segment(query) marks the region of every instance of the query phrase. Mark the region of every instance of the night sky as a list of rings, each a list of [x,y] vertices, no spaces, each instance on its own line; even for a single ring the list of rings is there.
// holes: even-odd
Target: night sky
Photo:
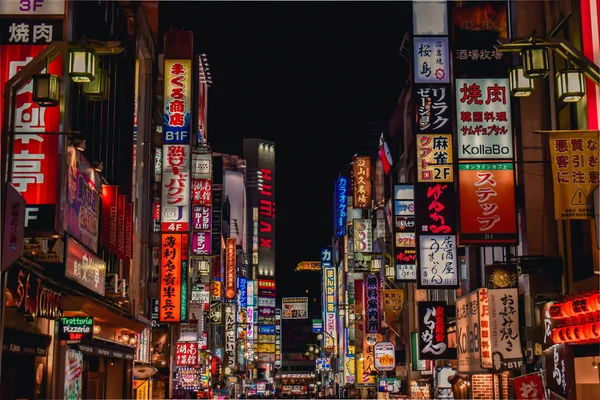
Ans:
[[[208,119],[208,139],[214,151],[242,155],[242,137],[258,137],[276,142],[276,176],[277,230],[276,267],[278,297],[303,296],[308,286],[312,297],[320,291],[320,276],[315,273],[294,273],[297,263],[304,260],[318,260],[320,247],[330,245],[333,226],[333,184],[338,175],[354,154],[361,149],[368,122],[388,121],[407,78],[408,66],[399,54],[402,39],[409,26],[410,2],[377,2],[373,3],[341,2],[252,3],[248,2],[169,2],[159,3],[161,29],[187,29],[195,31],[196,51],[207,53],[213,79],[209,92]],[[311,306],[311,313],[319,311]]]

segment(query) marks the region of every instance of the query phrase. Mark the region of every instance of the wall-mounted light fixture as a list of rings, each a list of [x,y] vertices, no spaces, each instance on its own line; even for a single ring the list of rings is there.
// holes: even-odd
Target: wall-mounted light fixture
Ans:
[[[96,54],[94,50],[90,48],[71,48],[68,50],[69,62],[69,75],[74,82],[81,83],[85,83],[93,81],[95,79],[97,59],[96,58]]]
[[[534,86],[533,80],[528,78],[524,75],[523,66],[516,66],[509,69],[509,82],[510,92],[512,96],[519,97],[524,97],[528,96],[533,92]]]
[[[32,100],[41,107],[53,107],[59,105],[60,103],[61,80],[57,75],[45,73],[47,74],[37,74],[33,75],[33,89]]]

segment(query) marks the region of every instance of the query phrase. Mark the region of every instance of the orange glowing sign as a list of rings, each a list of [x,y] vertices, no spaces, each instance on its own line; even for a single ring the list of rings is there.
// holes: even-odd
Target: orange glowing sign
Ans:
[[[297,264],[296,271],[320,271],[321,269],[321,263],[317,261],[301,261],[301,262]]]
[[[187,248],[187,234],[173,233],[163,233],[161,239],[161,255],[160,278],[159,318],[160,322],[181,322],[181,307],[182,303],[181,282],[182,261],[183,251],[187,253],[187,249],[183,250],[184,241]]]
[[[369,156],[355,156],[353,159],[353,202],[354,208],[370,208],[371,206],[372,193],[371,180],[371,161]]]
[[[236,238],[227,238],[226,243],[226,279],[225,294],[227,299],[234,299],[236,294]]]

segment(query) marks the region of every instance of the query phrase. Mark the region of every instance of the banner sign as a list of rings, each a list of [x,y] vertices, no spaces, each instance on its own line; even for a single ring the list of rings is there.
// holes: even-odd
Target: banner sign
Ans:
[[[58,153],[59,135],[45,135],[44,132],[58,132],[60,128],[60,107],[41,107],[32,100],[33,83],[30,81],[17,92],[14,105],[15,112],[13,117],[15,130],[13,153],[13,164],[11,182],[25,200],[27,211],[25,226],[26,232],[54,233],[55,229],[56,208],[59,184],[59,158]],[[4,111],[5,83],[34,57],[45,49],[46,45],[36,45],[21,44],[17,45],[0,45],[0,106]],[[59,56],[48,65],[47,72],[62,77],[61,56]],[[20,8],[18,2],[9,3],[4,1],[0,5],[0,14],[10,5]],[[20,132],[28,132],[36,134],[20,134]],[[60,1],[62,6],[64,12],[64,2]]]
[[[192,232],[192,253],[195,255],[211,255],[211,232]]]
[[[402,246],[395,245],[395,254],[396,280],[405,281],[416,281],[416,275],[417,264],[416,256],[416,238],[415,211],[414,190],[413,185],[394,185],[394,232],[396,245],[402,243]],[[412,239],[407,241],[401,239],[408,234]]]
[[[336,293],[335,289],[336,285],[336,272],[334,267],[328,266],[323,268],[324,281],[325,309],[324,313],[325,315],[325,331],[328,335],[325,335],[325,348],[335,348],[335,342],[333,338],[336,338],[337,327],[336,320]]]
[[[160,313],[159,318],[160,322],[179,322],[183,319],[182,312],[184,302],[187,303],[187,298],[183,298],[182,293],[182,286],[186,284],[182,278],[182,272],[187,266],[187,262],[188,234],[167,233],[163,233],[161,239],[160,294]]]
[[[554,199],[555,219],[559,220],[574,219],[594,219],[593,190],[599,186],[600,131],[564,131],[549,134],[554,193]]]
[[[371,161],[369,156],[353,156],[353,186],[354,190],[353,197],[353,208],[370,208],[371,206],[372,195],[371,180]]]
[[[458,139],[458,160],[504,159],[513,161],[513,143],[511,123],[510,95],[508,85],[508,79],[456,79],[456,104]]]
[[[166,144],[189,144],[191,139],[190,135],[191,125],[191,112],[192,101],[191,92],[193,79],[192,76],[193,72],[191,60],[167,60],[164,61],[164,105],[163,142]]]
[[[66,188],[67,200],[65,206],[65,210],[63,222],[64,228],[67,232],[80,241],[95,253],[98,248],[98,223],[100,215],[100,191],[101,181],[100,174],[92,168],[90,164],[74,146],[68,146],[66,152],[67,169]]]
[[[367,321],[367,328],[365,332],[375,334],[379,333],[380,325],[380,313],[381,309],[380,304],[380,283],[379,276],[375,274],[368,274],[365,283],[366,289],[365,294],[365,298]]]
[[[212,179],[192,179],[192,200],[194,205],[211,206],[212,202]]]
[[[531,374],[523,375],[513,378],[513,383],[516,396],[517,400],[545,400],[545,392],[543,383],[541,375],[538,373],[533,373]]]
[[[465,245],[517,244],[517,218],[516,213],[514,163],[479,163],[477,164],[459,164],[460,222],[460,243]]]
[[[447,320],[446,307],[446,302],[418,302],[418,309],[419,346],[419,359],[424,360],[441,360],[450,358],[448,354]]]
[[[103,247],[108,248],[112,254],[117,254],[117,213],[118,185],[102,185],[102,206],[101,221],[102,243]]]
[[[236,292],[236,238],[226,238],[226,258],[225,275],[226,279],[225,290],[225,294],[227,299],[234,299]],[[260,280],[259,283],[260,286]]]
[[[236,343],[235,320],[235,314],[236,316],[235,307],[232,303],[231,305],[228,304],[225,308],[225,365],[233,370],[236,365]]]
[[[453,182],[441,183],[431,183],[419,184],[415,186],[415,208],[417,233],[427,235],[444,235],[456,233],[456,201]]]
[[[413,38],[414,46],[414,79],[416,83],[450,83],[450,66],[448,37],[420,37],[416,36]]]
[[[175,345],[175,363],[177,367],[184,366],[197,366],[200,362],[198,355],[198,342],[176,342]]]
[[[288,298],[282,298],[282,319],[308,319],[308,297],[290,297]]]
[[[418,182],[454,182],[453,161],[453,143],[451,134],[417,134],[417,156]]]
[[[190,145],[163,145],[163,164],[162,187],[161,210],[161,230],[172,232],[185,232],[189,231],[190,207],[190,180],[189,167]]]
[[[209,206],[193,206],[193,230],[209,231],[211,230],[212,212],[212,208]]]
[[[519,320],[518,289],[492,289],[488,290],[489,314],[492,354],[492,367],[495,372],[501,372],[505,370],[518,369],[523,365],[523,359],[521,348]]]
[[[372,222],[370,219],[356,219],[353,221],[354,233],[354,240],[355,252],[360,253],[368,253],[373,252],[372,224]]]
[[[67,239],[67,255],[65,269],[65,276],[75,281],[85,287],[103,296],[105,295],[105,286],[106,264],[104,261],[69,237]]]
[[[421,235],[419,238],[420,244],[419,273],[418,288],[457,288],[459,283],[458,280],[458,266],[456,252],[456,235]]]

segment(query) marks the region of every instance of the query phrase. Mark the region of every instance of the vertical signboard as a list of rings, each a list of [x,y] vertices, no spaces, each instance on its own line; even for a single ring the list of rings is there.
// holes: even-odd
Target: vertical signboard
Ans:
[[[275,311],[275,329],[276,333],[275,344],[275,358],[274,367],[279,370],[282,366],[282,357],[281,353],[282,335],[282,310],[278,308]]]
[[[355,253],[369,253],[373,252],[373,242],[372,221],[369,219],[353,219],[354,237],[354,249]]]
[[[418,302],[418,309],[419,346],[419,359],[426,360],[431,360],[446,359],[450,358],[448,354],[447,322],[446,307],[446,302]]]
[[[489,324],[491,333],[492,361],[492,367],[495,372],[501,372],[505,370],[516,369],[520,368],[523,363],[523,358],[521,347],[519,320],[518,289],[513,288],[509,289],[492,289],[488,290],[489,313]]]
[[[514,163],[482,163],[470,164],[459,164],[460,222],[460,244],[477,244],[481,245],[498,244],[517,244],[517,223],[515,197]]]
[[[416,233],[415,224],[415,211],[414,192],[413,185],[394,185],[394,233],[395,243],[394,250],[395,258],[396,280],[403,281],[416,281],[417,265],[416,246],[415,237]]]
[[[163,137],[164,144],[190,144],[191,115],[192,97],[191,99],[192,77],[192,64],[191,60],[171,60],[167,59],[164,63],[164,100],[165,106],[164,110]]]
[[[236,315],[235,308],[235,303],[225,305],[225,366],[229,368],[233,371],[236,365],[236,348],[235,315]]]
[[[160,289],[160,295],[159,299],[160,307],[159,318],[160,322],[179,322],[183,319],[182,314],[183,303],[188,301],[182,297],[182,285],[186,284],[182,278],[182,272],[187,266],[187,247],[188,245],[187,234],[171,233],[163,233],[161,239]]]
[[[416,83],[449,83],[450,79],[450,67],[448,38],[441,36],[424,36],[422,37],[414,36],[414,78]]]
[[[375,274],[368,274],[365,281],[365,298],[367,321],[366,333],[371,334],[375,334],[379,333],[380,325],[380,313],[381,309],[380,300],[380,283],[379,276]]]
[[[102,202],[101,225],[101,238],[103,247],[108,248],[112,254],[117,254],[117,211],[118,189],[118,185],[102,185]]]
[[[190,210],[190,175],[189,170],[190,158],[190,145],[163,145],[163,161],[161,214],[161,230],[171,232],[185,232],[189,231]]]
[[[456,300],[456,328],[457,350],[458,372],[478,372],[482,371],[481,362],[481,344],[480,335],[479,304],[478,291],[474,291]]]
[[[334,203],[334,228],[335,236],[338,237],[344,236],[346,234],[347,224],[347,217],[346,213],[347,209],[347,197],[348,183],[346,177],[340,176],[337,180],[335,184]]]
[[[453,132],[452,105],[451,103],[452,99],[450,85],[416,84],[416,101],[417,113],[416,134],[428,134],[432,135],[441,134],[447,134]],[[434,144],[432,141],[431,146],[434,150],[444,150],[445,143],[439,142]],[[447,147],[452,145],[451,141]]]
[[[275,272],[274,248],[275,240],[275,220],[274,159],[274,154],[269,157],[265,156],[264,163],[269,165],[269,168],[261,167],[258,172],[258,192],[259,196],[258,211],[258,231],[258,237],[259,275],[269,275],[273,276]],[[259,163],[264,164],[261,161],[261,151],[259,147]],[[271,151],[274,153],[274,146]],[[267,159],[272,161],[267,163]]]
[[[371,180],[371,161],[369,156],[353,156],[353,208],[370,208],[371,206],[372,195]]]
[[[227,299],[234,299],[236,292],[236,238],[226,238],[226,251],[225,280],[225,295]]]
[[[16,94],[14,106],[14,125],[15,129],[11,183],[23,197],[26,203],[26,213],[25,226],[26,232],[34,232],[47,233],[55,231],[56,206],[57,202],[59,175],[58,149],[59,139],[58,135],[44,134],[46,132],[58,132],[60,128],[60,107],[41,107],[32,100],[33,84],[30,80]],[[30,41],[28,24],[21,32],[22,41],[13,40],[13,44],[0,45],[0,103],[4,111],[5,83],[33,58],[45,48],[46,41]],[[46,73],[62,76],[62,63],[60,55],[49,64]],[[2,2],[0,10],[10,3]],[[12,3],[18,11],[19,2]],[[2,43],[10,43],[11,34],[8,41]],[[18,28],[12,31],[17,34]],[[44,7],[39,6],[39,11]]]
[[[337,336],[336,311],[336,273],[335,268],[331,266],[327,266],[322,268],[324,276],[324,281],[325,285],[324,289],[325,301],[325,332],[327,333],[325,336],[325,348],[335,348],[335,339]]]

